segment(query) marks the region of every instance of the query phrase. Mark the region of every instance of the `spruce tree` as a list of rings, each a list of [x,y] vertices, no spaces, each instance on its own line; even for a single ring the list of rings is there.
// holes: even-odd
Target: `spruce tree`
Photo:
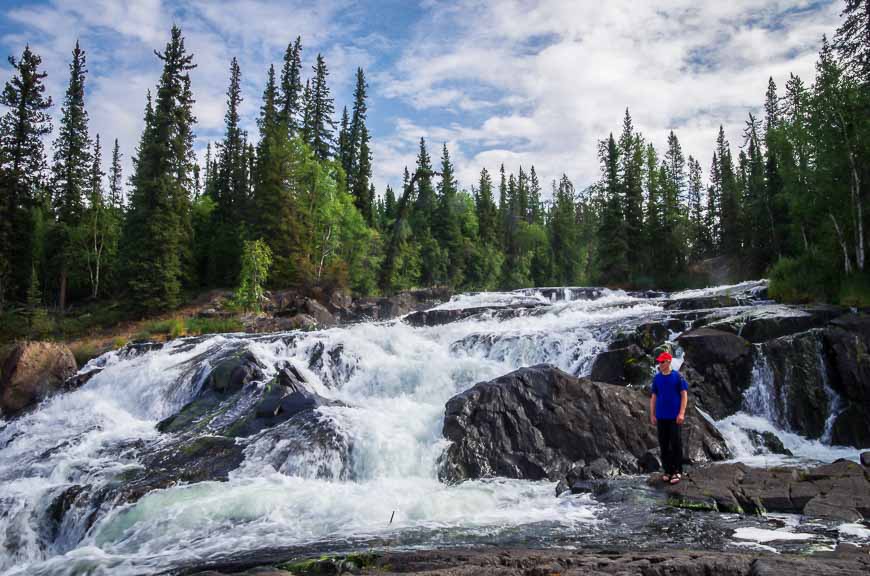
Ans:
[[[19,60],[9,56],[9,62],[13,69],[12,77],[7,81],[0,97],[0,103],[8,109],[0,121],[0,204],[0,304],[7,299],[24,300],[31,285],[31,273],[36,267],[32,259],[33,233],[30,220],[32,208],[36,205],[38,191],[45,188],[46,162],[43,139],[51,130],[51,120],[47,111],[52,105],[51,98],[44,95],[46,73],[39,70],[41,59],[26,46]]]
[[[303,141],[311,147],[313,144],[313,136],[314,132],[313,123],[313,103],[310,85],[310,80],[306,80],[302,96],[302,108],[300,130]]]
[[[721,125],[717,139],[718,174],[721,190],[719,198],[720,203],[721,233],[722,252],[726,255],[737,256],[741,250],[740,209],[739,191],[729,144],[724,135],[724,129]]]
[[[350,119],[347,107],[344,107],[339,127],[337,156],[340,163],[345,172],[348,190],[352,190],[353,151],[349,127]]]
[[[363,144],[363,132],[366,128],[365,124],[367,112],[366,96],[367,92],[367,86],[362,68],[357,68],[356,83],[354,91],[354,100],[352,116],[349,126],[350,149],[349,160],[348,180],[349,184],[348,188],[353,191],[358,189],[354,184],[358,174],[358,164],[362,161],[360,150]],[[364,200],[355,191],[354,196],[358,207],[364,204]]]
[[[90,150],[91,142],[88,132],[88,117],[84,101],[85,76],[87,72],[84,52],[77,41],[70,66],[70,77],[64,100],[58,136],[54,143],[54,161],[52,171],[53,204],[57,225],[52,248],[58,279],[58,307],[63,312],[66,308],[68,280],[76,265],[78,246],[74,246],[74,237],[83,217],[84,205],[92,160]]]
[[[351,191],[357,208],[361,213],[369,226],[373,226],[373,211],[374,195],[371,189],[370,180],[372,169],[372,158],[370,146],[370,138],[366,126],[362,124],[359,135],[359,146],[355,158],[353,187]]]
[[[534,165],[532,165],[529,174],[528,202],[529,206],[528,221],[531,224],[543,224],[543,211],[541,195],[541,187]]]
[[[476,206],[478,222],[479,238],[484,244],[497,245],[499,236],[499,229],[497,208],[493,199],[492,180],[487,170],[483,168],[480,174],[479,186],[477,191],[476,202]]]
[[[310,143],[315,156],[318,160],[325,161],[332,156],[334,145],[334,136],[335,122],[333,118],[334,110],[334,102],[327,84],[328,70],[323,56],[318,53],[314,70],[314,80],[310,93]]]
[[[158,85],[156,102],[153,106],[150,97],[146,106],[145,125],[134,162],[129,209],[124,231],[122,248],[125,285],[129,304],[136,312],[150,313],[174,307],[179,303],[182,286],[187,274],[192,271],[192,232],[189,199],[190,138],[192,134],[192,95],[190,91],[189,72],[194,67],[192,54],[187,54],[180,28],[174,25],[164,53],[154,52],[163,63],[163,71]],[[184,269],[184,264],[190,258],[191,271]]]
[[[609,285],[623,285],[628,279],[627,243],[619,177],[619,150],[612,133],[607,142],[601,144],[599,153],[603,172],[603,183],[605,194],[604,206],[598,233],[599,257],[599,267],[602,283]]]
[[[634,131],[633,121],[627,108],[623,123],[623,130],[618,143],[620,155],[620,169],[622,204],[624,208],[624,216],[627,250],[635,264],[633,271],[636,275],[644,265],[645,244],[646,240],[643,236],[643,183],[644,145],[642,136]]]
[[[442,150],[441,169],[441,179],[438,185],[438,205],[436,209],[434,225],[434,234],[440,245],[447,263],[444,280],[451,286],[459,286],[463,279],[465,259],[462,234],[457,207],[457,184],[453,167],[445,142]]]
[[[845,7],[840,15],[846,17],[835,35],[834,47],[838,52],[848,71],[855,75],[865,86],[870,85],[870,0],[845,0]]]
[[[255,177],[252,204],[256,218],[252,219],[251,232],[254,238],[261,239],[268,245],[273,257],[273,263],[270,282],[276,286],[294,285],[299,281],[300,241],[300,230],[297,200],[294,195],[295,177],[294,171],[303,155],[303,143],[298,137],[287,138],[289,128],[281,108],[283,103],[276,89],[273,72],[271,68],[263,95],[263,100],[258,121],[260,133],[256,156],[258,164]]]
[[[711,250],[709,232],[705,221],[704,204],[704,190],[702,180],[702,169],[700,163],[690,155],[688,161],[688,177],[687,190],[688,196],[690,229],[689,242],[691,249],[690,256],[693,261],[698,261],[706,257]]]
[[[298,36],[293,44],[288,44],[284,57],[280,83],[281,90],[277,102],[280,117],[286,128],[288,135],[295,135],[300,129],[303,113],[300,101],[302,97],[301,68],[301,54],[302,50],[301,37]]]
[[[114,141],[109,181],[110,185],[109,192],[109,202],[112,207],[119,211],[123,209],[124,203],[122,185],[122,176],[121,153],[120,153],[118,140],[117,137]]]
[[[240,125],[240,107],[242,102],[240,69],[236,58],[232,58],[230,69],[230,81],[227,93],[227,109],[225,115],[225,136],[218,148],[218,171],[216,177],[215,197],[216,203],[212,221],[214,242],[210,255],[208,282],[212,285],[227,286],[235,285],[240,267],[243,236],[242,229],[243,217],[247,211],[248,189],[248,169],[247,146]],[[270,68],[269,83],[275,93],[275,79],[274,68]]]
[[[559,285],[573,285],[578,281],[580,276],[579,231],[575,218],[576,210],[574,194],[574,187],[564,173],[554,194],[553,205],[548,218],[549,242],[552,253],[554,280]]]

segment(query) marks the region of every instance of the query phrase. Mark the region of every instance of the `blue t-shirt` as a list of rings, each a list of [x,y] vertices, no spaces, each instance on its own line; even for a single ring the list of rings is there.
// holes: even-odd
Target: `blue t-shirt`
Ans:
[[[681,390],[688,390],[688,385],[685,379],[681,376],[677,370],[671,370],[667,376],[659,372],[654,376],[651,389],[652,393],[656,395],[655,414],[657,419],[668,420],[675,419],[679,413],[681,401]]]

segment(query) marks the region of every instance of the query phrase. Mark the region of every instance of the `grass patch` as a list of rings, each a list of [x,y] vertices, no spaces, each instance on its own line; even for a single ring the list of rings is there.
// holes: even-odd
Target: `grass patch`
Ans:
[[[97,357],[108,350],[94,341],[84,340],[72,343],[69,346],[75,358],[77,367],[80,368],[92,359]]]
[[[170,319],[148,322],[142,326],[141,334],[145,334],[147,339],[156,336],[163,336],[170,339],[185,336],[243,331],[243,324],[237,318],[201,318],[191,317],[187,318],[175,317]]]
[[[711,511],[715,512],[719,510],[716,504],[715,499],[707,502],[695,500],[688,500],[675,497],[670,497],[667,502],[668,506],[696,511]]]
[[[365,552],[333,557],[325,556],[299,561],[293,561],[277,565],[276,568],[288,571],[301,576],[322,576],[346,573],[356,573],[360,570],[369,568],[380,569],[389,568],[385,566],[380,568],[377,563],[381,555],[371,552]]]

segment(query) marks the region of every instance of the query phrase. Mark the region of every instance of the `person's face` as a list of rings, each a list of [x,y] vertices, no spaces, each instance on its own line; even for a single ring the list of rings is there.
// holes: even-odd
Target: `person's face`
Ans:
[[[670,371],[670,368],[671,360],[666,360],[659,363],[659,370],[666,373]]]

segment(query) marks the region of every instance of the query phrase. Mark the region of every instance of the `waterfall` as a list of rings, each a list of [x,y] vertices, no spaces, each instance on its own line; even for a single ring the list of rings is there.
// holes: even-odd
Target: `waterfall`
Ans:
[[[763,345],[756,344],[751,375],[751,384],[744,394],[742,405],[743,410],[750,415],[761,416],[773,423],[782,426],[784,422],[774,383],[774,376],[772,368],[762,346]]]
[[[437,480],[438,460],[447,446],[442,434],[445,403],[454,395],[523,366],[548,362],[570,373],[584,373],[616,334],[668,316],[660,301],[604,289],[562,288],[458,295],[439,308],[482,308],[479,314],[441,326],[413,327],[401,321],[356,324],[319,331],[258,335],[220,335],[181,339],[149,350],[132,347],[105,355],[82,369],[102,369],[79,389],[47,399],[36,410],[0,424],[0,572],[1,576],[76,574],[132,575],[162,573],[194,561],[226,559],[229,554],[270,548],[305,547],[367,547],[387,541],[404,546],[442,546],[486,542],[545,544],[558,537],[572,542],[600,520],[602,505],[587,496],[554,497],[554,483],[489,478],[449,487]],[[328,401],[308,419],[292,419],[228,443],[239,450],[240,464],[232,468],[226,480],[163,485],[127,502],[116,489],[143,472],[143,455],[164,449],[187,434],[194,440],[214,438],[215,426],[249,412],[273,379],[287,368],[299,375],[308,391]],[[209,424],[182,432],[159,432],[155,426],[200,395],[216,366],[246,354],[261,368],[234,400],[215,408],[219,413]],[[769,398],[770,372],[760,354],[751,393]],[[774,405],[755,402],[764,416],[744,416],[766,422]],[[781,435],[790,450],[801,442]],[[498,314],[519,304],[520,313]],[[826,456],[841,454],[828,446]]]

